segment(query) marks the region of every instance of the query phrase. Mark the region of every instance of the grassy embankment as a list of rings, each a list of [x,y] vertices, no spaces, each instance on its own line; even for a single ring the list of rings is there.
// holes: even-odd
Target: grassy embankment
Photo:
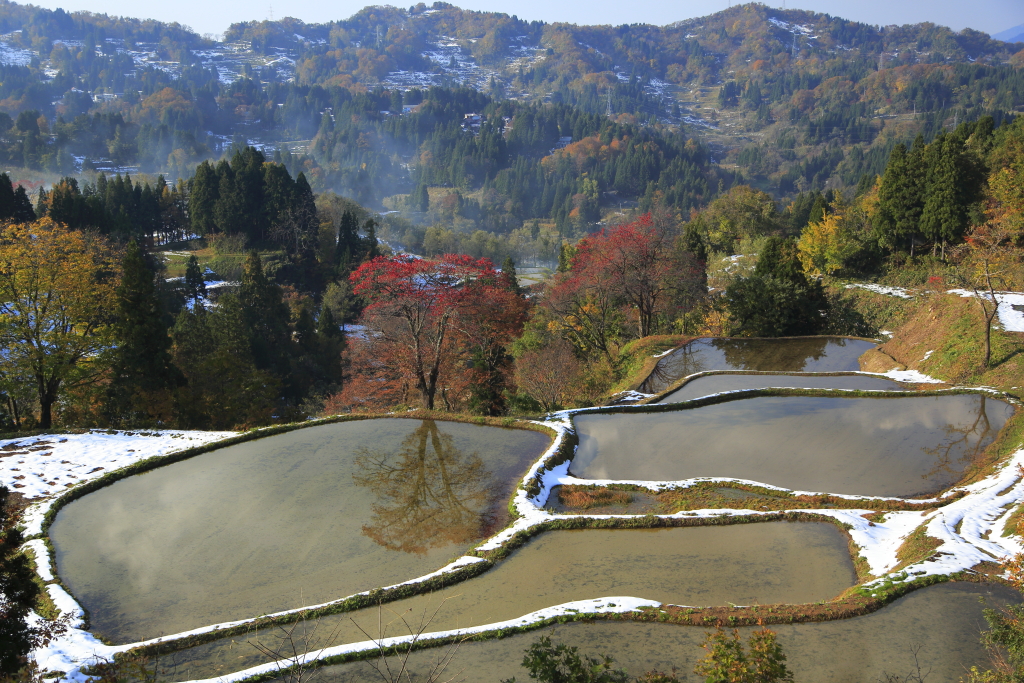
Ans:
[[[616,394],[624,391],[636,389],[657,365],[659,359],[655,357],[667,351],[678,347],[693,339],[693,336],[675,335],[654,335],[635,340],[624,345],[619,352],[615,364],[615,368],[617,379],[608,391],[608,399]]]

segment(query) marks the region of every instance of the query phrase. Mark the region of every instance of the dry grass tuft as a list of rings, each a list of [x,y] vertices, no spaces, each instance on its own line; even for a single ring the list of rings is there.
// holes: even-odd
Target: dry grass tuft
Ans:
[[[558,494],[559,501],[568,508],[584,509],[614,505],[627,505],[633,502],[634,496],[628,492],[603,488],[599,489],[570,485],[562,486]]]
[[[931,557],[936,549],[943,543],[939,540],[926,534],[926,525],[922,524],[915,531],[908,535],[896,552],[899,563],[893,570],[893,573],[907,566],[921,562]]]

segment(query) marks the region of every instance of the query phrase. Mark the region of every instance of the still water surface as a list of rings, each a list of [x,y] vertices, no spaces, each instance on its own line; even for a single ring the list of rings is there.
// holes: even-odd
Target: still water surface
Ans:
[[[988,668],[989,660],[979,640],[981,630],[986,628],[981,609],[1020,601],[1020,595],[1001,585],[949,583],[918,590],[880,611],[863,617],[833,622],[774,626],[796,681],[820,683],[877,683],[887,673],[902,676],[916,672],[912,649],[920,646],[919,657],[925,682],[957,682],[973,664]],[[527,671],[520,666],[525,648],[542,635],[550,635],[552,640],[579,647],[582,653],[612,655],[618,667],[635,676],[652,669],[668,672],[676,667],[681,681],[698,681],[692,669],[701,656],[706,628],[644,623],[593,622],[560,625],[499,640],[462,643],[448,674],[462,671],[463,680],[496,683],[514,676],[521,681],[529,681]],[[355,662],[326,668],[321,679],[325,683],[368,683],[379,679],[367,662]],[[411,660],[414,673],[424,672],[442,652],[436,649],[414,653]],[[744,627],[740,631],[744,642],[753,629]]]
[[[337,599],[355,592],[405,581],[439,568],[506,522],[508,497],[531,462],[538,458],[551,440],[538,432],[455,423],[399,419],[376,419],[312,427],[224,448],[115,483],[64,507],[50,530],[60,575],[89,613],[93,630],[117,642],[131,642],[210,624]]]
[[[829,375],[762,375],[722,374],[695,378],[656,403],[676,403],[722,392],[748,389],[769,388],[794,388],[901,391],[906,389],[902,384],[884,378],[860,375],[835,376]]]
[[[646,393],[660,393],[679,380],[694,373],[713,370],[736,370],[782,372],[838,372],[859,370],[858,357],[875,346],[874,342],[840,337],[811,337],[807,338],[772,339],[710,338],[694,340],[660,359],[652,373],[638,389]]]
[[[403,615],[414,625],[441,606],[427,630],[434,631],[501,622],[561,603],[602,597],[630,596],[692,606],[735,604],[803,603],[833,598],[857,581],[845,538],[834,525],[822,523],[772,522],[725,526],[664,529],[552,531],[537,537],[488,572],[443,591],[385,604],[384,621]],[[175,680],[206,678],[259,664],[265,661],[244,636],[220,640],[166,657],[161,666],[176,664]],[[368,640],[357,624],[377,638],[378,610],[373,608],[325,617],[318,626],[318,638],[332,633],[335,644]],[[274,634],[261,629],[260,641],[275,648]],[[396,624],[386,632],[387,636],[409,634]]]
[[[797,490],[884,496],[909,496],[936,492],[956,482],[964,470],[991,442],[1015,409],[1007,403],[979,395],[949,395],[893,398],[763,397],[736,400],[699,408],[657,413],[580,414],[574,417],[580,441],[570,471],[580,478],[626,480],[678,480],[696,477],[726,477],[746,479]]]

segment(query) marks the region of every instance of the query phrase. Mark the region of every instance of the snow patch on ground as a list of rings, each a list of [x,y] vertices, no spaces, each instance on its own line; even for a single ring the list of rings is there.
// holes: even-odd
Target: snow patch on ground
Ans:
[[[943,381],[932,377],[915,370],[891,370],[885,373],[881,373],[881,376],[887,377],[896,381],[914,383],[929,383],[940,384],[944,383]]]
[[[913,298],[915,294],[912,290],[898,287],[892,287],[868,283],[854,283],[845,285],[845,289],[852,289],[857,288],[881,294],[907,299]]]
[[[649,394],[633,390],[628,390],[613,395],[608,405],[620,405],[634,403],[654,397],[657,394]]]
[[[813,32],[812,28],[804,25],[795,24],[791,24],[773,17],[768,18],[768,22],[783,30],[796,34],[797,33],[805,35],[809,35]]]
[[[30,499],[44,498],[28,508],[22,515],[26,535],[31,536],[42,533],[42,520],[53,498],[80,483],[98,478],[108,472],[147,458],[203,445],[237,435],[237,432],[217,432],[163,430],[159,431],[92,431],[82,434],[49,434],[32,437],[0,440],[0,483]]]
[[[84,611],[64,588],[57,584],[52,583],[45,586],[46,590],[54,604],[60,611],[62,615],[71,615],[72,619],[69,626],[75,629],[81,629],[84,624]]]
[[[43,581],[47,583],[56,580],[50,569],[49,553],[45,543],[40,539],[36,539],[26,542],[22,547],[30,551],[34,560],[36,572]]]
[[[83,683],[96,680],[82,673],[81,669],[103,661],[108,661],[125,648],[105,645],[89,632],[78,628],[69,628],[63,636],[54,640],[48,645],[34,650],[31,656],[43,671],[66,672],[60,679],[76,683]],[[32,611],[28,620],[30,625],[36,625],[44,620]]]
[[[1004,330],[1016,332],[1024,332],[1024,293],[1016,292],[995,292],[997,304],[997,315]],[[946,292],[950,294],[954,294],[966,298],[973,298],[980,295],[970,290],[954,289]],[[981,296],[991,301],[990,295],[981,292]]]
[[[889,517],[906,517],[903,526],[907,531],[904,537],[923,523],[927,535],[942,542],[932,558],[907,567],[903,573],[888,577],[897,581],[932,575],[945,575],[966,570],[983,561],[998,562],[1013,554],[1024,552],[1024,546],[1018,537],[1003,537],[1004,525],[1010,514],[1024,502],[1024,487],[1020,467],[1024,465],[1024,449],[1019,449],[998,472],[978,482],[960,488],[968,493],[964,497],[923,516],[919,513],[886,513],[886,525],[890,524]],[[889,571],[896,565],[893,555],[882,569]],[[864,585],[869,589],[880,584],[886,577]]]

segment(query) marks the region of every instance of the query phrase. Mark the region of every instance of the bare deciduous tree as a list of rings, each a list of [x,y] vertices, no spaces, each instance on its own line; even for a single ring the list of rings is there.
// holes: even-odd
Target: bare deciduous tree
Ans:
[[[520,390],[528,394],[540,403],[545,410],[550,411],[565,405],[571,398],[582,368],[571,344],[560,337],[538,350],[524,353],[515,361],[515,375],[516,383]]]
[[[412,608],[400,613],[382,605],[378,606],[377,637],[372,636],[353,619],[353,624],[374,643],[379,652],[378,658],[369,662],[384,683],[400,683],[404,681],[412,683],[413,679],[409,663],[410,656],[422,639],[428,628],[448,600],[455,596],[445,597],[432,611],[425,607],[415,624],[406,619]],[[439,649],[440,655],[433,658],[428,668],[419,674],[424,683],[455,683],[461,674],[461,670],[445,678],[446,673],[462,643],[467,640],[469,636],[454,636],[445,648]],[[397,637],[405,636],[409,637],[393,645],[387,643],[388,639],[396,637],[388,633],[393,626],[399,626],[404,632]],[[391,614],[390,620],[385,623],[384,616],[385,610]]]

